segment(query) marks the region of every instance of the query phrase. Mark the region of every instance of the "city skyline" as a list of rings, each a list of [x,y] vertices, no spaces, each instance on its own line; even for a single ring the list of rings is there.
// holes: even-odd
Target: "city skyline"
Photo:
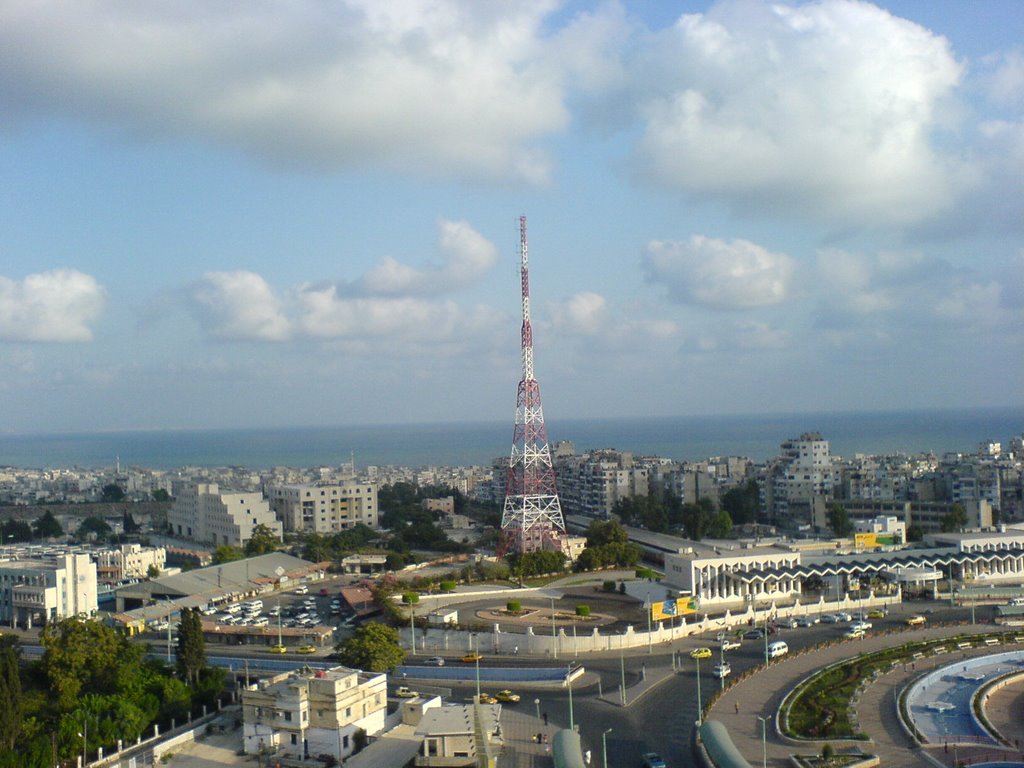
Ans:
[[[1024,316],[1024,82],[1024,8],[1009,0],[969,6],[954,2],[677,3],[375,4],[354,1],[281,7],[10,4],[0,11],[0,103],[7,118],[0,140],[4,185],[0,218],[0,433],[512,420],[519,369],[518,215],[529,216],[536,357],[550,418],[889,410],[1020,405]]]

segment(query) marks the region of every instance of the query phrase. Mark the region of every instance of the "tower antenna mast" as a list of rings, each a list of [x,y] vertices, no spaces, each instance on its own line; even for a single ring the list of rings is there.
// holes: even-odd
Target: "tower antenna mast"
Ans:
[[[516,411],[511,453],[507,473],[506,492],[501,525],[505,547],[523,553],[542,549],[546,540],[557,546],[559,538],[566,530],[557,492],[554,469],[545,425],[539,384],[535,378],[528,267],[527,220],[523,215],[519,220],[520,238],[520,264],[522,315],[521,341],[522,353],[522,378],[518,386]]]

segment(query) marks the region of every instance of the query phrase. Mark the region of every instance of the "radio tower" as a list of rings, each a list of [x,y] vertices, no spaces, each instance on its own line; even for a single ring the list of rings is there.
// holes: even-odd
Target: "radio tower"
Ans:
[[[554,541],[566,531],[556,487],[554,470],[544,421],[539,384],[534,376],[533,342],[530,310],[528,268],[527,221],[525,215],[519,218],[520,236],[522,309],[522,378],[518,386],[516,414],[502,519],[502,547],[524,553],[541,549],[546,539]]]

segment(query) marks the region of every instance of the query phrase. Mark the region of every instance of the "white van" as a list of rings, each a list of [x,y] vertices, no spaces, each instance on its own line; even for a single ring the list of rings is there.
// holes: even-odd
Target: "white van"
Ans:
[[[787,654],[789,650],[787,643],[783,641],[774,641],[768,645],[768,656],[770,660]]]
[[[1010,606],[1024,606],[1024,597],[1014,597],[1009,600],[1007,604]]]

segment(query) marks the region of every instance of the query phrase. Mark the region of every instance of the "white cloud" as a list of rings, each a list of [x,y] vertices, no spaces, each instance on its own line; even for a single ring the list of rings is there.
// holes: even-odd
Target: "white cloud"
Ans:
[[[1008,328],[1018,323],[1020,314],[1004,299],[1003,288],[998,282],[978,277],[966,270],[953,268],[948,262],[916,252],[884,252],[873,256],[834,249],[825,249],[818,253],[817,280],[819,303],[816,318],[818,325],[828,331],[833,341],[843,341],[867,332],[873,338],[889,340],[901,337],[907,333],[924,331],[930,334],[941,328],[943,334],[990,334],[1001,327]]]
[[[1000,105],[1018,109],[1024,108],[1024,54],[1019,50],[1014,50],[990,58],[982,63],[992,67],[984,78],[984,84],[991,100]]]
[[[292,165],[320,171],[378,165],[405,172],[546,181],[550,160],[533,143],[564,128],[569,121],[557,70],[538,66],[544,20],[553,2],[485,4],[469,0],[392,0],[338,0],[334,2],[171,4],[109,2],[78,4],[21,0],[0,7],[0,104],[8,121],[25,115],[66,116],[112,124],[134,136],[194,136],[247,151],[275,165]]]
[[[794,293],[793,277],[795,266],[793,260],[784,254],[772,252],[751,242],[740,239],[729,241],[694,235],[688,242],[668,241],[650,241],[643,256],[645,276],[649,282],[664,285],[673,299],[685,303],[727,310],[754,308],[781,303],[790,298]]]
[[[204,322],[213,335],[221,338],[235,340],[280,341],[287,339],[291,333],[291,323],[284,314],[281,302],[263,277],[253,272],[241,270],[229,272],[208,272],[195,287],[192,296]]]
[[[594,335],[604,332],[609,321],[607,300],[601,295],[591,292],[580,292],[561,303],[552,303],[548,305],[553,330],[560,333]]]
[[[941,154],[932,135],[948,120],[944,111],[961,80],[962,70],[945,39],[870,4],[851,0],[821,0],[795,6],[751,0],[727,0],[704,14],[684,15],[673,28],[653,35],[649,54],[640,60],[632,85],[646,129],[636,151],[642,172],[662,185],[698,195],[719,197],[735,206],[870,224],[915,222],[945,210],[968,179],[956,162]]]
[[[450,334],[458,324],[460,315],[458,308],[453,302],[439,302],[410,297],[386,298],[350,298],[339,296],[334,286],[301,288],[297,293],[300,315],[300,326],[303,333],[311,337],[324,338],[363,337],[439,338]]]
[[[498,262],[498,253],[495,246],[465,222],[442,220],[439,224],[440,233],[438,247],[444,261],[439,265],[432,265],[419,269],[408,266],[390,257],[384,257],[361,281],[361,288],[371,294],[427,294],[452,291],[465,287],[474,283]]]
[[[101,314],[105,301],[105,291],[93,277],[71,269],[58,269],[26,276],[21,282],[0,276],[0,340],[42,342],[72,342],[89,341],[94,337],[90,326]]]

